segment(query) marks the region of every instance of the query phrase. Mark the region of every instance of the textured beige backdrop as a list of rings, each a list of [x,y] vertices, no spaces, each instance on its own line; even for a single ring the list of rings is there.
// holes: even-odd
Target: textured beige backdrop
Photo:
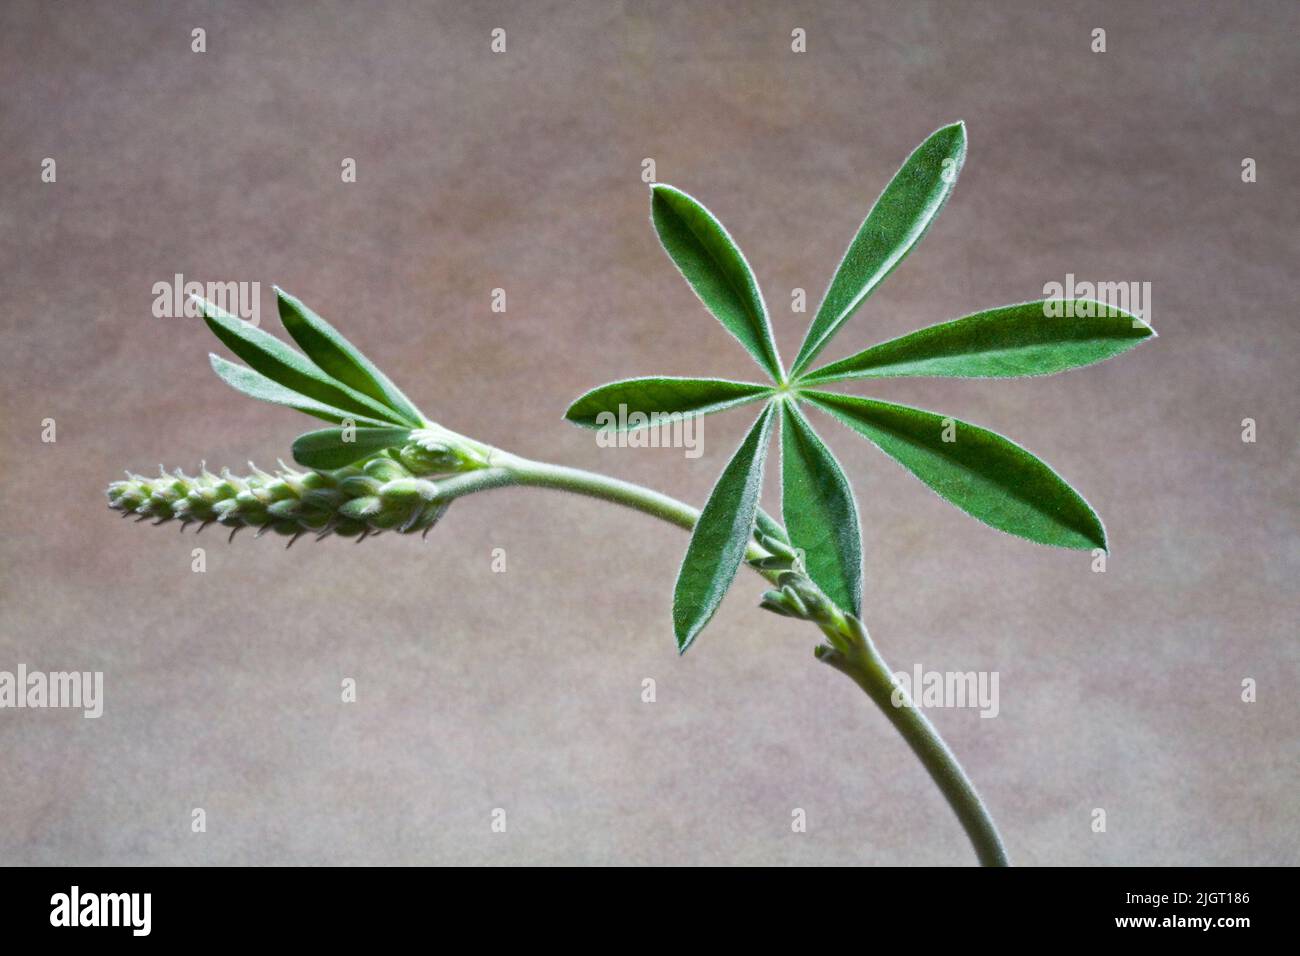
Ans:
[[[990,531],[943,503],[882,455],[833,424],[826,431],[857,489],[866,534],[866,621],[894,667],[999,671],[1001,715],[942,710],[933,716],[986,796],[1017,861],[1028,864],[1300,864],[1297,611],[1297,39],[1296,3],[1044,4],[410,4],[6,3],[0,13],[0,245],[3,287],[0,668],[104,670],[107,704],[99,721],[65,711],[0,711],[0,863],[781,863],[966,864],[974,859],[951,813],[899,738],[849,681],[812,660],[813,631],[754,610],[761,582],[746,573],[691,654],[674,654],[668,598],[686,536],[640,515],[540,491],[497,492],[458,504],[429,538],[296,545],[127,524],[105,509],[102,488],[124,469],[273,462],[312,420],[235,395],[207,369],[212,339],[198,320],[153,318],[151,285],[171,278],[261,281],[265,323],[275,329],[271,283],[293,290],[357,341],[438,421],[522,453],[602,469],[700,503],[749,419],[738,413],[707,420],[703,459],[673,451],[603,449],[560,419],[569,400],[603,381],[640,373],[754,375],[750,361],[694,299],[655,242],[640,164],[703,198],[735,234],[763,282],[783,353],[793,355],[807,317],[789,312],[792,286],[816,299],[875,195],[911,149],[939,124],[965,119],[971,148],[958,190],[924,243],[845,329],[828,357],[977,308],[1030,299],[1063,278],[1150,281],[1159,340],[1098,368],[1025,382],[881,382],[875,394],[952,413],[1009,434],[1051,462],[1100,510],[1113,538],[1109,570]],[[340,704],[342,678],[358,680],[359,702]],[[495,26],[508,29],[508,53],[488,51]],[[508,290],[508,313],[489,311],[492,288]],[[190,833],[191,808],[207,810],[207,834]],[[807,29],[808,53],[789,51],[793,27]],[[191,28],[207,29],[207,53],[190,52]],[[340,182],[342,157],[356,158],[358,182]],[[42,158],[57,159],[57,183],[39,181]],[[207,547],[207,573],[190,572],[195,545]],[[1258,680],[1258,703],[1240,702],[1244,677]],[[1090,52],[1092,28],[1106,28],[1108,52]],[[489,832],[495,807],[507,809],[508,833]],[[43,418],[57,419],[57,444],[41,444]],[[806,810],[808,833],[791,833],[791,809]],[[1258,183],[1240,181],[1245,156],[1258,161]],[[1258,443],[1240,441],[1244,417],[1258,422]],[[1089,830],[1096,807],[1109,814],[1106,834]],[[657,703],[640,702],[644,678],[657,681]]]

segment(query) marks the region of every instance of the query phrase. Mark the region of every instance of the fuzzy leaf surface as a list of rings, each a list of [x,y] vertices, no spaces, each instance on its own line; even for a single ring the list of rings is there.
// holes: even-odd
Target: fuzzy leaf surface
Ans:
[[[566,412],[566,419],[583,427],[597,429],[636,430],[626,427],[628,417],[637,411],[645,416],[673,414],[705,414],[720,411],[762,398],[772,391],[768,386],[721,379],[705,379],[662,377],[644,377],[612,382],[594,389],[577,399]],[[613,423],[602,424],[600,418],[607,413],[613,417]],[[647,421],[635,427],[647,427],[653,423]]]
[[[316,400],[278,383],[257,371],[231,362],[210,352],[210,362],[215,373],[228,385],[247,396],[274,404],[284,405],[321,419],[338,424],[350,420],[359,425],[386,427],[391,423],[365,417],[349,410],[341,409]]]
[[[1105,532],[1099,517],[1084,499],[1049,466],[1019,445],[989,430],[925,410],[875,400],[818,391],[806,391],[804,398],[869,440],[945,499],[975,518],[995,528],[1049,546],[1087,550],[1107,547]],[[952,423],[952,442],[943,441],[948,422]]]
[[[402,445],[412,435],[409,428],[359,428],[348,430],[341,428],[323,429],[302,434],[293,442],[292,449],[293,458],[301,465],[318,470],[332,470],[339,469],[391,447]],[[351,441],[345,440],[350,435]]]
[[[1036,301],[987,310],[925,328],[877,345],[808,374],[801,381],[810,384],[853,379],[899,377],[1003,378],[1048,375],[1100,362],[1123,353],[1155,335],[1152,329],[1132,314],[1097,303],[1086,303],[1089,313],[1104,310],[1106,314],[1062,316],[1048,315],[1048,306],[1065,308],[1067,303]],[[1079,302],[1069,301],[1068,306],[1083,312]]]
[[[841,467],[794,403],[782,402],[782,511],[792,546],[803,550],[805,567],[810,577],[839,606],[858,616],[861,609],[862,549],[860,523],[853,493]]]
[[[205,322],[217,337],[254,371],[287,389],[322,404],[384,423],[404,424],[395,412],[378,402],[335,380],[303,356],[267,332],[226,312],[207,301],[202,301]]]
[[[423,416],[397,386],[363,354],[327,322],[297,299],[276,287],[279,314],[284,327],[310,360],[329,376],[385,406],[401,420],[417,427],[423,424]]]
[[[880,195],[847,250],[814,317],[790,373],[796,376],[815,359],[832,337],[883,280],[896,268],[925,234],[953,190],[967,151],[965,125],[959,122],[935,131],[911,154]]]
[[[783,373],[766,310],[758,285],[739,247],[712,213],[689,194],[665,184],[652,186],[652,221],[665,250],[704,304],[774,380],[782,380]]]
[[[751,538],[754,527],[774,409],[770,403],[760,415],[716,482],[694,528],[675,586],[673,608],[674,629],[679,652],[683,654],[710,619],[733,581]]]

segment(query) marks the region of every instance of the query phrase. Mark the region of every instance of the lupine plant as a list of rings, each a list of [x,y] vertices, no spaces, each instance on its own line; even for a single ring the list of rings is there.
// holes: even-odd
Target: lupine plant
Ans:
[[[551,488],[623,504],[692,531],[673,594],[672,623],[679,653],[691,647],[745,563],[771,583],[759,606],[780,615],[812,622],[824,636],[814,655],[854,680],[901,732],[950,803],[984,865],[1009,862],[996,826],[955,757],[893,676],[862,623],[862,532],[851,484],[803,411],[812,407],[867,439],[946,500],[993,528],[1045,545],[1075,549],[1107,548],[1104,526],[1090,505],[1045,463],[1006,437],[939,413],[831,391],[829,384],[898,377],[1001,378],[1048,375],[1112,358],[1156,333],[1125,310],[1089,301],[1036,301],[980,311],[894,339],[815,369],[812,365],[838,331],[925,234],[951,193],[967,153],[965,126],[960,122],[937,130],[918,147],[888,184],[849,245],[789,369],[781,362],[760,288],[739,248],[716,218],[690,194],[661,183],[651,187],[652,219],[659,241],[705,306],[746,349],[767,377],[766,383],[656,376],[619,381],[592,390],[573,402],[565,417],[586,428],[641,426],[675,414],[700,415],[761,402],[758,416],[717,480],[702,510],[637,485],[575,468],[532,461],[458,434],[430,420],[360,351],[297,299],[277,289],[280,319],[300,350],[200,299],[209,328],[246,366],[210,355],[213,371],[239,392],[332,422],[334,427],[302,434],[291,447],[299,467],[248,473],[134,475],[107,488],[111,508],[149,520],[247,527],[296,539],[304,533],[360,539],[386,532],[426,534],[456,498],[505,485]],[[768,446],[779,429],[782,523],[758,507]]]

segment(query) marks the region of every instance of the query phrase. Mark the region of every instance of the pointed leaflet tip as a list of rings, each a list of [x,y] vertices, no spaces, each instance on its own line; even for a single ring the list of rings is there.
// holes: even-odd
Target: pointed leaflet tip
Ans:
[[[227,384],[249,397],[294,408],[307,414],[338,424],[350,420],[356,424],[378,427],[391,427],[392,423],[373,418],[326,404],[280,384],[257,371],[226,360],[210,352],[209,358],[213,371]]]
[[[808,575],[836,604],[853,614],[860,614],[863,567],[860,519],[851,487],[841,467],[794,402],[784,402],[781,431],[782,511],[793,547],[804,551],[803,561]]]
[[[966,155],[965,123],[958,122],[935,131],[909,156],[878,197],[844,255],[812,321],[790,372],[797,376],[812,363],[846,321],[919,242],[945,204],[954,187]]]
[[[720,411],[760,399],[773,391],[768,385],[719,379],[696,379],[673,377],[645,377],[612,382],[592,390],[575,400],[565,414],[565,419],[579,426],[609,432],[633,431],[655,425],[673,415],[702,415]]]
[[[978,426],[923,409],[836,393],[808,390],[803,393],[809,402],[867,439],[947,501],[978,520],[998,530],[1045,545],[1075,550],[1106,548],[1105,530],[1098,515],[1088,502],[1045,462],[1004,436]]]
[[[214,307],[205,313],[204,320],[214,335],[253,371],[284,389],[344,412],[345,416],[363,417],[391,424],[402,424],[403,420],[385,404],[354,389],[264,330]]]
[[[424,424],[423,415],[384,373],[345,337],[332,326],[295,297],[277,288],[276,292],[279,316],[285,329],[319,371],[386,409],[387,417],[394,423],[419,427]]]
[[[1049,375],[1101,362],[1122,354],[1152,337],[1152,330],[1133,313],[1090,300],[1046,299],[988,309],[924,328],[882,343],[808,373],[800,381],[805,385],[864,378],[910,377],[1004,378]],[[1067,323],[1058,315],[1073,316]]]
[[[711,618],[735,578],[754,528],[765,461],[774,414],[774,403],[768,403],[716,482],[694,528],[674,589],[673,612],[674,632],[680,653],[686,650]]]
[[[662,246],[702,303],[741,344],[774,381],[784,382],[785,378],[760,290],[749,265],[739,247],[717,218],[697,199],[680,190],[665,184],[656,184],[651,191],[651,219]]]

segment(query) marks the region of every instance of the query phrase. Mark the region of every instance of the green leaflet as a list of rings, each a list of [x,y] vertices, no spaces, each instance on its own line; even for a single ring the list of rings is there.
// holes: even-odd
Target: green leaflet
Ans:
[[[1046,464],[1011,441],[991,431],[924,410],[869,399],[810,390],[802,395],[878,446],[945,499],[977,519],[998,529],[1046,545],[1083,550],[1107,547],[1103,524],[1088,503]],[[953,442],[944,442],[945,421],[951,422]]]
[[[286,330],[307,356],[324,372],[341,383],[377,401],[393,412],[399,420],[418,427],[424,424],[423,416],[392,381],[335,329],[296,298],[276,287],[280,318]]]
[[[718,379],[703,379],[660,377],[645,377],[612,382],[590,391],[575,401],[564,415],[566,419],[584,427],[620,430],[633,430],[653,424],[650,420],[629,422],[628,417],[635,413],[646,416],[674,414],[711,413],[752,401],[769,394],[772,390],[769,386]]]
[[[937,216],[954,187],[966,153],[965,125],[960,122],[938,129],[913,152],[880,195],[845,254],[833,278],[790,371],[795,377],[813,361],[832,337],[882,280],[902,261],[921,238]]]
[[[792,546],[803,550],[805,569],[814,582],[839,606],[858,616],[861,608],[862,558],[860,523],[852,491],[840,466],[793,402],[782,402],[782,511]]]
[[[330,428],[302,434],[293,442],[292,449],[293,458],[300,464],[313,469],[326,471],[339,469],[391,447],[399,446],[406,442],[411,434],[411,430],[406,428],[358,428],[354,429]]]
[[[359,425],[387,427],[390,423],[362,416],[350,411],[330,406],[277,383],[261,373],[233,363],[210,352],[209,357],[213,370],[224,382],[244,394],[256,399],[293,408],[315,417],[339,424],[349,419]]]
[[[675,586],[673,609],[674,629],[679,653],[684,653],[711,617],[734,579],[751,537],[754,526],[774,408],[769,402],[723,471],[710,494],[693,531]]]
[[[1091,302],[1045,300],[995,308],[932,326],[877,345],[810,373],[801,380],[805,385],[846,379],[915,376],[994,378],[1047,375],[1107,360],[1156,335],[1153,330],[1130,313]],[[1060,315],[1049,314],[1048,308],[1066,310]]]
[[[666,184],[652,186],[652,220],[664,248],[703,303],[742,344],[775,381],[782,381],[784,375],[759,287],[742,253],[720,222],[701,204],[691,196]]]
[[[378,402],[336,381],[298,353],[270,334],[228,313],[209,302],[199,299],[207,325],[220,340],[255,371],[289,390],[325,405],[387,424],[404,424],[397,414]]]

